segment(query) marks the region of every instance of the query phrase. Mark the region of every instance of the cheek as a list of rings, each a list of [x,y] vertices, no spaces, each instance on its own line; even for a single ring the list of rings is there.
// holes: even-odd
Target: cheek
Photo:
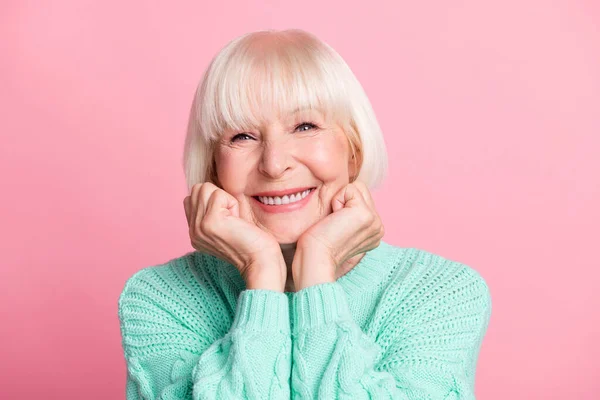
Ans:
[[[344,148],[336,141],[328,139],[314,141],[304,149],[302,153],[306,155],[305,159],[307,164],[316,176],[325,181],[330,181],[338,179],[347,171],[347,161],[344,154]]]
[[[242,162],[239,157],[232,153],[224,152],[216,156],[216,169],[217,175],[221,184],[225,190],[233,195],[245,192],[244,191],[245,185],[248,174],[246,162]]]

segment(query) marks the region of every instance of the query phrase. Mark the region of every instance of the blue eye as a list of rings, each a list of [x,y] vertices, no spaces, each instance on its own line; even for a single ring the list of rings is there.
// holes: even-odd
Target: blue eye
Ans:
[[[231,140],[232,142],[237,141],[237,138],[240,137],[245,137],[243,136],[250,138],[252,138],[249,135],[245,134],[241,133],[243,134],[238,134],[234,136]]]
[[[304,126],[308,126],[312,128],[313,129],[317,127],[317,126],[309,122],[304,122],[302,123],[296,127],[296,130],[301,127]],[[302,131],[304,131],[303,129]]]
[[[307,126],[310,128],[308,129],[303,129],[300,131],[306,131],[312,129],[318,128],[315,124],[308,122],[304,122],[296,126],[295,130],[297,130],[302,127]],[[253,139],[250,135],[243,133],[242,133],[235,135],[231,140],[231,142],[235,142],[239,140],[244,137],[251,139]],[[244,141],[247,139],[243,139]]]

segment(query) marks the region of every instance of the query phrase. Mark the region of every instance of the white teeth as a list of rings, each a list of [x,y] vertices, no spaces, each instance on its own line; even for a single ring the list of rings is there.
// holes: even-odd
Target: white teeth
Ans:
[[[285,195],[282,197],[277,196],[273,197],[265,196],[260,196],[258,197],[261,202],[265,204],[272,205],[281,205],[293,203],[298,201],[306,197],[311,190],[311,188],[302,192],[290,195]]]

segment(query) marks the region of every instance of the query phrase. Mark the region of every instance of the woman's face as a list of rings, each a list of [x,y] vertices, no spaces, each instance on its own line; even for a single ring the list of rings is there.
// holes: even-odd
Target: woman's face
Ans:
[[[239,132],[225,131],[215,148],[216,173],[221,187],[238,200],[241,217],[256,224],[260,228],[272,234],[280,244],[297,242],[298,238],[311,226],[332,212],[331,199],[344,186],[348,184],[355,171],[348,141],[344,132],[339,125],[332,120],[326,120],[324,114],[314,109],[304,109],[265,121],[261,126]],[[293,200],[303,199],[295,202],[281,195],[277,199],[272,192],[297,193],[309,188],[316,188],[304,198],[294,195]],[[289,204],[273,205],[263,204],[260,200],[276,203],[289,201]],[[270,200],[261,194],[269,194]]]

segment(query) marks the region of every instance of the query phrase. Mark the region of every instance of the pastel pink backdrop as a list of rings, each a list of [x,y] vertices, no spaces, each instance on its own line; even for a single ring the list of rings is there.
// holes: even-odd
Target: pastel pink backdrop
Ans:
[[[0,282],[0,399],[124,399],[125,373],[116,303],[126,279],[139,269],[166,261],[191,250],[182,202],[187,194],[180,162],[188,112],[194,90],[209,60],[226,42],[243,33],[260,29],[297,27],[312,31],[340,52],[365,87],[378,116],[389,149],[390,171],[386,184],[373,194],[387,231],[385,241],[400,246],[421,248],[470,265],[486,279],[494,299],[491,322],[481,350],[476,377],[477,399],[600,399],[599,225],[600,219],[600,40],[598,3],[590,1],[524,1],[328,2],[310,0],[301,2],[179,2],[149,6],[147,2],[3,1],[0,11],[1,65],[0,135],[2,278]]]

